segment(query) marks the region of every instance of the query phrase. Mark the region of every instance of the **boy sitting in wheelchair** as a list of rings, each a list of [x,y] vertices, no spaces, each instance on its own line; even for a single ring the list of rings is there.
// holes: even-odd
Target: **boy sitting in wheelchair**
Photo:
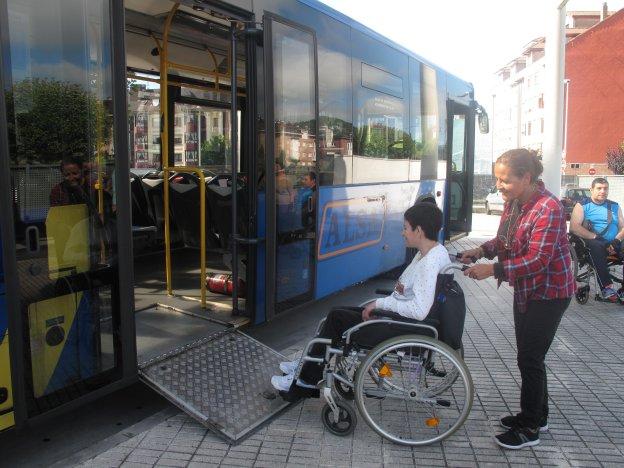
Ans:
[[[271,383],[285,399],[316,396],[322,391],[327,404],[323,411],[323,422],[331,432],[341,435],[349,434],[355,426],[355,414],[349,405],[333,398],[332,387],[345,399],[355,399],[358,409],[370,426],[381,435],[398,443],[418,445],[440,440],[455,431],[467,417],[472,402],[473,388],[469,373],[460,357],[461,339],[465,315],[465,305],[463,293],[448,270],[459,267],[452,265],[447,251],[437,240],[442,224],[442,212],[434,203],[419,202],[405,212],[403,234],[407,247],[418,248],[418,253],[400,277],[391,294],[356,307],[341,307],[332,309],[325,320],[321,322],[316,337],[308,343],[301,360],[279,363],[283,375],[272,376]],[[387,414],[400,414],[398,426],[388,425],[378,417],[379,408],[371,410],[371,404],[379,405],[381,400],[390,407]],[[391,406],[406,401],[413,404],[422,417],[410,417],[410,421],[402,421],[407,411],[402,405],[399,413]],[[459,379],[461,386],[447,399],[445,395]],[[333,369],[330,363],[333,356],[337,358]],[[440,416],[446,410],[451,416]]]
[[[624,301],[624,292],[621,287],[617,291],[609,271],[609,257],[622,259],[622,248],[621,241],[624,237],[624,217],[621,209],[617,203],[608,199],[609,184],[605,178],[597,178],[592,181],[590,192],[592,196],[583,200],[575,205],[572,212],[570,223],[570,240],[579,258],[578,251],[579,247],[586,250],[588,257],[596,272],[600,294],[596,298],[609,302]]]

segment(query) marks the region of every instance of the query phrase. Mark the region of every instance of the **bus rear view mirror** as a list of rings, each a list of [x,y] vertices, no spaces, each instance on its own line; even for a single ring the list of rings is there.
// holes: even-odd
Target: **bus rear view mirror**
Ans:
[[[482,106],[478,106],[477,110],[478,122],[479,129],[480,133],[485,134],[489,133],[489,119],[488,115],[485,110]]]

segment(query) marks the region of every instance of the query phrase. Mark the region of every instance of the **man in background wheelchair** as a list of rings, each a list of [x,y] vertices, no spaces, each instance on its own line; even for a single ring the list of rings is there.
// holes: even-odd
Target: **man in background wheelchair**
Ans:
[[[407,247],[418,249],[418,253],[399,278],[391,295],[356,306],[334,308],[320,325],[316,337],[309,342],[300,360],[279,363],[283,375],[272,376],[271,383],[285,399],[323,395],[327,403],[322,413],[322,420],[329,430],[338,435],[346,435],[354,430],[356,417],[350,405],[334,398],[333,388],[343,399],[354,399],[360,413],[369,425],[382,436],[401,444],[422,445],[443,439],[460,427],[468,416],[474,392],[470,375],[460,356],[461,340],[465,316],[465,303],[463,293],[448,270],[459,267],[452,265],[447,251],[437,240],[442,224],[442,212],[434,203],[421,202],[408,209],[404,215],[403,235]],[[410,402],[414,405],[413,411],[405,408]]]
[[[624,217],[619,204],[608,199],[609,184],[605,178],[597,178],[592,181],[591,190],[591,197],[583,200],[575,205],[572,212],[570,223],[570,242],[574,246],[576,255],[580,264],[586,254],[595,271],[600,291],[595,298],[608,302],[624,302],[624,292],[622,288],[617,289],[609,270],[609,264],[614,262],[621,262],[622,256],[622,239],[624,239]],[[579,275],[577,281],[590,280]],[[584,290],[580,290],[580,294],[589,294]]]

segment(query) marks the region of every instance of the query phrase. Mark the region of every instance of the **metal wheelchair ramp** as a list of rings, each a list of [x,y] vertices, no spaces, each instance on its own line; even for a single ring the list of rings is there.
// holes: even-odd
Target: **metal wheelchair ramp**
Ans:
[[[284,357],[261,343],[236,330],[227,329],[173,350],[139,365],[139,375],[142,380],[170,401],[206,427],[215,432],[230,442],[235,443],[289,405],[271,388],[270,379],[278,370],[279,363]]]

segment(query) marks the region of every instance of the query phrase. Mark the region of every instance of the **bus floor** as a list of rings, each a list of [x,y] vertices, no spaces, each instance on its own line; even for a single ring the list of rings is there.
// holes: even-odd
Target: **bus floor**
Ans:
[[[226,325],[241,326],[249,321],[246,317],[232,314],[232,296],[207,291],[207,309],[202,309],[199,301],[200,295],[200,276],[199,253],[198,249],[184,248],[171,250],[172,266],[172,276],[173,296],[167,295],[165,272],[165,260],[164,251],[136,257],[134,263],[134,276],[135,308],[137,312],[154,308],[156,306],[168,308]],[[225,262],[223,253],[218,251],[208,251],[206,257],[206,273],[231,274],[231,269]],[[244,298],[239,298],[239,309],[244,311],[245,303]],[[240,277],[244,276],[244,265],[239,261]]]
[[[140,365],[163,354],[227,328],[226,326],[168,308],[156,306],[137,312],[135,316],[136,330],[137,360]]]

